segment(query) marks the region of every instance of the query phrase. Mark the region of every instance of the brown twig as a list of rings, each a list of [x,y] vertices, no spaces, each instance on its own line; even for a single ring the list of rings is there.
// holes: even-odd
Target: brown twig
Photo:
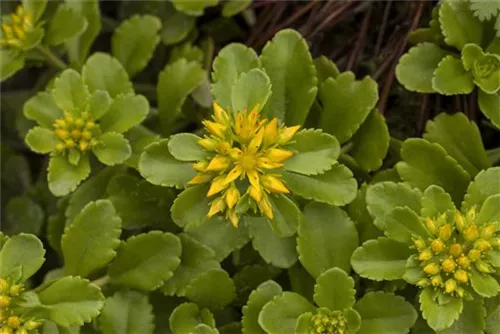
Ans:
[[[252,45],[254,42],[262,32],[262,30],[266,28],[267,25],[271,20],[273,16],[273,6],[266,6],[262,12],[260,14],[257,21],[259,23],[255,25],[254,26],[249,37],[246,42],[247,45]]]
[[[387,22],[389,17],[390,9],[392,4],[392,0],[387,1],[387,2],[385,7],[381,25],[374,50],[374,54],[377,55],[379,54],[383,39],[387,25]]]
[[[469,118],[474,121],[477,122],[477,89],[474,89],[472,93],[468,95],[469,101]]]
[[[420,135],[423,133],[427,119],[429,118],[429,107],[428,109],[429,95],[427,94],[423,94],[422,96],[422,100],[419,112],[419,119],[417,127],[418,127],[418,133],[414,135]]]
[[[351,7],[356,3],[352,1],[350,1],[340,6],[340,8],[335,11],[327,16],[312,32],[307,35],[308,39],[317,34],[317,33],[330,26],[330,24],[340,17],[345,11],[346,10]]]
[[[351,70],[356,64],[363,49],[365,42],[367,32],[370,21],[373,6],[370,6],[367,11],[363,20],[360,31],[353,50],[348,60],[346,68],[347,71]]]

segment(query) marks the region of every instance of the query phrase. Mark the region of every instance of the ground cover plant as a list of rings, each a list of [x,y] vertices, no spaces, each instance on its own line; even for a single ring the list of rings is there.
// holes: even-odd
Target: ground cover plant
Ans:
[[[497,1],[383,2],[300,2],[219,0],[123,1],[117,2],[27,0],[2,2],[0,48],[2,95],[0,278],[0,334],[65,333],[281,334],[500,333],[500,6]],[[334,48],[325,36],[333,36]]]

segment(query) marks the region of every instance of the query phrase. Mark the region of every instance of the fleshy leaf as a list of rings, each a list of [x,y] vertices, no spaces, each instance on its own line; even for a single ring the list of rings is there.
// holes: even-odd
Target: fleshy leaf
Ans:
[[[461,59],[465,70],[470,71],[472,68],[476,60],[477,60],[484,56],[485,54],[480,46],[472,43],[469,43],[464,46],[461,53]]]
[[[116,255],[116,249],[120,244],[121,224],[121,220],[111,202],[107,200],[101,200],[96,202],[92,202],[85,206],[65,231],[61,241],[62,252],[64,257],[64,271],[66,275],[72,275],[76,276],[87,277],[92,273],[108,264]]]
[[[492,195],[500,194],[500,167],[493,167],[486,170],[481,171],[473,180],[468,187],[467,192],[464,199],[464,203],[462,205],[462,209],[468,209],[475,205],[478,206],[475,208],[479,211],[486,198]]]
[[[354,223],[343,210],[337,207],[319,203],[312,202],[305,207],[303,217],[299,225],[297,241],[300,262],[315,279],[325,271],[333,267],[338,267],[347,272],[351,272],[350,259],[354,251],[358,245],[358,234]]]
[[[185,189],[175,200],[171,208],[172,220],[181,227],[194,227],[199,226],[206,222],[208,219],[207,215],[209,210],[209,202],[206,196],[208,190],[206,185],[197,185]]]
[[[165,45],[173,45],[185,39],[193,30],[195,26],[196,18],[185,14],[181,12],[176,12],[166,18],[163,23],[163,29],[161,33],[161,37],[162,41]]]
[[[112,132],[123,133],[127,131],[144,120],[149,111],[149,102],[143,95],[124,94],[116,97],[113,101],[108,110],[100,120],[100,127],[103,132]]]
[[[319,99],[322,104],[323,108],[319,123],[321,128],[325,131],[335,136],[341,144],[347,142],[360,127],[374,107],[378,99],[378,91],[376,82],[371,78],[367,76],[361,80],[356,80],[355,75],[351,72],[344,72],[335,79],[331,78],[324,81],[319,88]]]
[[[441,94],[446,95],[469,94],[474,89],[473,74],[465,69],[460,59],[450,55],[448,55],[439,62],[438,66],[434,72],[432,80],[432,86],[435,91]]]
[[[354,305],[355,301],[355,295],[356,291],[354,288],[354,281],[351,277],[347,275],[345,271],[336,267],[323,272],[317,279],[314,291],[314,302],[320,307],[325,307],[332,311],[348,309]]]
[[[484,202],[478,215],[475,222],[479,225],[497,221],[500,221],[500,210],[497,208],[500,208],[500,194],[495,194],[497,195],[492,195],[487,198]]]
[[[420,236],[426,239],[432,237],[417,214],[408,207],[396,207],[386,215],[384,227],[386,235],[390,238],[399,242],[411,244],[413,237],[416,235]]]
[[[100,90],[97,90],[92,93],[89,101],[90,113],[94,121],[98,120],[108,112],[109,108],[113,102],[108,92]]]
[[[122,21],[113,34],[111,42],[112,53],[123,65],[131,77],[143,70],[147,65],[153,54],[160,39],[158,32],[162,26],[161,22],[157,17],[150,15],[135,15],[127,20]]]
[[[340,73],[340,72],[335,63],[330,59],[324,56],[320,56],[320,57],[314,59],[314,66],[315,64],[318,80],[318,86],[320,86],[326,79],[330,78],[330,77],[335,79]]]
[[[50,191],[56,196],[63,196],[73,192],[80,183],[82,181],[87,178],[90,173],[90,168],[88,156],[83,156],[77,165],[70,164],[67,157],[59,155],[55,155],[50,158],[48,169],[48,179]]]
[[[488,94],[479,89],[478,94],[478,101],[479,107],[482,113],[496,126],[500,128],[500,91],[495,94]]]
[[[263,111],[264,115],[284,120],[287,125],[299,125],[303,124],[315,99],[317,91],[317,82],[316,71],[307,43],[304,39],[297,31],[290,29],[284,29],[277,33],[271,41],[269,41],[263,49],[260,57],[262,65],[271,81],[273,93]]]
[[[172,332],[176,334],[198,334],[196,329],[203,325],[213,328],[215,327],[215,320],[213,314],[207,309],[200,309],[197,304],[191,303],[183,303],[174,309],[170,316],[169,322]],[[205,332],[207,334],[210,332]]]
[[[431,287],[428,287],[421,292],[419,298],[421,311],[424,319],[426,319],[429,326],[436,331],[444,330],[450,327],[456,319],[457,320],[463,308],[463,300],[456,298],[451,298],[447,304],[440,305],[435,297],[435,293]]]
[[[450,210],[455,211],[456,209],[454,205],[450,195],[444,191],[440,186],[432,185],[425,190],[421,201],[422,207],[420,212],[422,217],[435,217]]]
[[[5,81],[23,68],[25,64],[25,58],[23,54],[16,53],[11,50],[1,49],[0,52],[0,81]]]
[[[87,22],[84,16],[80,15],[76,10],[65,4],[60,4],[52,18],[50,19],[44,34],[44,43],[48,45],[59,45],[83,33],[87,27]]]
[[[480,21],[474,16],[472,11],[469,8],[469,3],[465,1],[451,1],[449,0],[442,3],[439,9],[439,20],[443,35],[444,35],[446,44],[454,47],[460,50],[468,43],[481,44],[483,36],[483,27]]]
[[[59,118],[63,116],[63,113],[56,104],[52,95],[46,92],[39,92],[34,96],[24,103],[23,112],[27,119],[35,121],[43,127],[52,129],[54,121]]]
[[[163,233],[159,231],[153,231],[146,234],[131,237],[124,243],[119,248],[115,259],[109,268],[108,273],[112,283],[132,288],[150,291],[154,290],[161,286],[163,282],[172,277],[175,270],[179,265],[181,253],[181,244],[178,237],[170,233]]]
[[[440,332],[440,334],[454,334],[458,333],[477,334],[482,334],[485,328],[485,324],[486,310],[483,305],[483,300],[479,299],[475,299],[470,301],[465,300],[463,306],[463,310],[459,318],[454,322],[452,326],[445,330]]]
[[[491,297],[495,297],[500,291],[500,283],[492,276],[488,274],[484,274],[474,269],[473,270],[469,277],[470,277],[471,286],[480,296],[488,298]]]
[[[235,113],[243,111],[247,109],[252,110],[258,106],[258,110],[261,110],[266,104],[271,93],[271,83],[269,78],[266,73],[259,69],[252,69],[246,73],[242,73],[238,78],[232,87],[231,92],[231,96],[232,106],[231,110]],[[265,110],[262,111],[263,117],[270,118],[275,115],[268,115]]]
[[[53,97],[58,107],[69,112],[77,115],[80,110],[83,110],[90,96],[89,91],[82,78],[79,73],[71,69],[68,69],[63,72],[55,80],[52,92]]]
[[[172,4],[174,5],[175,9],[188,15],[195,16],[199,16],[203,15],[204,9],[210,7],[217,5],[219,0],[187,0],[189,1],[183,0],[172,0]]]
[[[27,134],[25,139],[26,143],[33,151],[38,153],[45,154],[50,152],[54,150],[56,146],[60,141],[57,137],[54,131],[44,128],[38,126],[31,129]]]
[[[179,133],[181,134],[176,134],[170,137],[168,141],[168,147],[169,151],[175,159],[182,161],[197,161],[206,159],[210,154],[202,148],[198,143],[201,138],[191,133]]]
[[[273,297],[280,295],[282,291],[281,287],[275,282],[270,280],[259,285],[249,296],[247,304],[243,308],[242,327],[242,334],[267,334],[260,326],[258,322],[259,313],[265,305],[273,299]]]
[[[12,277],[13,280],[23,282],[36,273],[45,260],[44,256],[45,252],[43,245],[39,239],[35,235],[21,233],[13,236],[6,241],[2,239],[2,247],[0,253],[0,271],[2,277]]]
[[[212,269],[192,279],[186,289],[186,297],[200,306],[216,310],[221,309],[232,301],[236,297],[235,290],[235,286],[233,281],[225,270],[221,269]]]
[[[351,264],[354,270],[361,276],[376,281],[401,279],[406,270],[406,262],[412,253],[408,245],[383,237],[377,239],[366,241],[363,245],[357,248],[354,252],[351,259]]]
[[[110,166],[122,163],[130,157],[131,153],[131,148],[128,141],[122,134],[114,132],[108,132],[99,137],[99,146],[93,149],[93,152],[99,160],[101,162],[109,166]]]

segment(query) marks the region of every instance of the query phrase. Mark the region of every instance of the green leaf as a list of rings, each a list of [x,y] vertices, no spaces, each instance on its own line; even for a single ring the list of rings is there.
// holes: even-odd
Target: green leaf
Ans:
[[[184,40],[195,27],[196,18],[185,14],[181,12],[176,12],[166,18],[163,23],[163,29],[161,33],[161,37],[162,41],[165,45],[173,45],[178,43]]]
[[[347,205],[346,210],[351,219],[355,222],[358,231],[360,243],[370,239],[374,239],[382,235],[381,231],[374,225],[372,216],[370,214],[367,209],[366,196],[367,184],[362,184],[360,188],[354,201],[353,201]]]
[[[440,332],[439,334],[454,334],[458,333],[477,334],[482,334],[485,328],[485,324],[486,310],[483,305],[483,301],[479,299],[469,301],[465,300],[463,306],[463,310],[459,318],[454,322],[452,326],[445,330]]]
[[[222,261],[232,252],[243,247],[250,239],[245,225],[242,225],[236,228],[230,224],[227,220],[222,217],[213,217],[201,225],[195,228],[190,228],[185,232],[190,236],[202,244],[211,248],[215,253],[215,257],[217,261]],[[268,225],[267,221],[263,222]]]
[[[414,211],[407,207],[396,207],[386,215],[384,227],[386,235],[390,238],[399,242],[411,244],[414,236],[420,236],[425,239],[432,237],[419,217]]]
[[[65,43],[69,58],[71,63],[75,65],[79,68],[87,57],[93,42],[99,34],[101,30],[101,16],[99,7],[99,3],[97,0],[77,1],[72,1],[66,0],[66,6],[72,9],[85,18],[87,25],[86,29],[79,35]]]
[[[420,310],[421,308],[423,318],[426,319],[429,326],[436,331],[444,330],[450,327],[456,319],[457,320],[463,308],[463,303],[461,299],[455,298],[450,298],[449,302],[445,304],[439,304],[432,287],[428,287],[421,292],[419,297],[420,305]]]
[[[314,59],[314,64],[316,68],[316,71],[318,79],[318,85],[321,85],[326,79],[330,78],[337,78],[340,72],[335,63],[330,59],[325,56],[321,56]]]
[[[116,29],[112,37],[111,43],[112,53],[123,65],[131,77],[140,72],[145,68],[152,57],[157,45],[160,40],[158,33],[162,26],[161,22],[157,17],[150,15],[135,15],[127,20],[123,21]]]
[[[34,151],[38,153],[45,154],[50,152],[54,150],[56,146],[60,141],[56,135],[54,131],[44,128],[37,126],[29,131],[26,136],[25,141],[28,146]]]
[[[200,306],[216,310],[221,309],[232,301],[236,296],[234,283],[225,270],[221,269],[212,269],[191,280],[189,284],[186,288],[186,297]]]
[[[492,276],[488,274],[484,274],[480,272],[475,269],[472,269],[472,273],[469,275],[470,279],[471,285],[475,292],[477,292],[480,296],[488,298],[491,297],[495,297],[500,291],[500,285],[498,281]]]
[[[317,282],[314,289],[314,302],[320,307],[325,307],[332,311],[352,308],[355,302],[355,295],[356,291],[354,288],[354,281],[351,277],[347,275],[345,271],[339,268],[335,267],[325,271],[319,276],[317,278]]]
[[[124,135],[130,143],[132,151],[131,157],[125,162],[126,165],[133,168],[139,172],[139,163],[141,155],[144,151],[146,147],[160,139],[159,135],[145,127],[141,125],[137,125],[125,133]]]
[[[383,115],[376,109],[374,109],[352,138],[352,147],[348,152],[356,161],[360,167],[369,172],[377,170],[381,167],[389,148],[390,136],[388,128]]]
[[[99,312],[103,305],[104,297],[101,292],[99,287],[91,283],[88,280],[77,277],[67,276],[60,279],[46,283],[39,287],[36,291],[42,307],[35,314],[39,312],[43,319],[51,320],[59,325],[66,327],[73,325],[82,325],[86,322],[90,322],[94,318],[99,315]]]
[[[432,185],[425,190],[421,201],[422,207],[419,214],[423,217],[435,217],[450,210],[454,212],[456,209],[451,198],[451,196],[438,186]]]
[[[44,40],[44,44],[51,45],[59,45],[83,33],[87,27],[87,22],[84,16],[80,15],[76,10],[65,4],[60,4],[57,9],[56,13],[54,15],[49,21],[49,23],[45,31]]]
[[[401,279],[406,270],[406,262],[412,253],[408,245],[383,237],[377,239],[366,241],[363,245],[357,248],[354,252],[351,259],[351,264],[354,270],[361,276],[376,281]]]
[[[335,163],[340,154],[340,145],[336,138],[318,129],[304,129],[295,134],[292,143],[285,147],[295,153],[293,156],[285,161],[285,170],[307,175],[313,175],[320,174],[330,169]],[[316,161],[312,165],[311,161]]]
[[[308,312],[314,312],[315,308],[309,301],[300,295],[292,292],[284,292],[280,295],[276,296],[262,308],[258,318],[258,323],[268,334],[293,333],[296,325],[297,320],[301,314]]]
[[[103,334],[111,334],[115,333],[132,334],[137,333],[152,334],[154,330],[154,319],[153,308],[149,302],[147,295],[134,291],[117,291],[113,296],[106,299],[99,318],[98,317],[99,328]]]
[[[375,292],[369,292],[362,297],[353,308],[361,315],[361,327],[358,334],[375,334],[398,333],[407,333],[417,320],[417,313],[413,306],[403,298],[394,294],[379,291]]]
[[[121,224],[121,220],[112,204],[109,200],[98,200],[100,201],[88,203],[83,209],[75,218],[69,227],[67,227],[61,240],[62,251],[64,258],[64,270],[66,275],[72,275],[76,276],[87,277],[97,270],[107,265],[116,255],[115,249],[120,245]]]
[[[30,277],[36,273],[42,265],[45,260],[44,256],[45,252],[43,245],[39,239],[35,235],[21,233],[10,238],[3,244],[0,253],[0,271],[2,277],[12,277],[14,281],[25,282]]]
[[[153,231],[146,234],[131,237],[119,247],[115,260],[111,264],[109,268],[108,273],[111,282],[115,284],[132,288],[150,291],[154,290],[161,286],[163,282],[172,277],[174,272],[179,265],[181,252],[181,244],[178,237],[170,233],[163,233],[159,231]]]
[[[250,71],[251,69],[260,67],[260,61],[257,55],[253,49],[249,48],[242,44],[237,43],[233,43],[224,47],[218,54],[213,63],[212,82],[212,94],[217,102],[223,109],[228,110],[232,105],[231,98],[232,88],[241,74]]]
[[[462,209],[468,209],[474,206],[478,206],[475,208],[479,211],[481,207],[488,197],[492,195],[500,194],[500,167],[492,167],[477,174],[473,181],[469,185],[462,205]]]
[[[25,64],[25,58],[23,54],[16,53],[11,50],[1,49],[0,52],[0,81],[5,81],[23,68]]]
[[[103,132],[112,132],[123,133],[127,131],[144,120],[149,111],[149,102],[144,96],[140,95],[127,94],[118,96],[114,99],[108,110],[100,120],[100,127]]]
[[[500,221],[500,210],[497,209],[500,208],[500,194],[495,194],[497,195],[492,195],[487,198],[484,202],[478,215],[476,219],[476,222],[478,225],[485,224],[497,221]]]
[[[474,176],[482,170],[491,166],[482,142],[480,133],[476,124],[468,119],[463,113],[457,113],[453,115],[442,113],[432,120],[427,122],[424,138],[429,141],[441,145],[449,155],[453,157],[471,176]],[[467,141],[462,140],[464,137],[468,139]]]
[[[249,296],[247,304],[244,306],[242,311],[243,315],[241,322],[242,322],[242,334],[267,334],[260,326],[258,322],[259,314],[263,307],[275,297],[282,293],[282,289],[276,282],[269,280],[258,286]]]
[[[188,15],[195,16],[199,16],[203,15],[204,9],[208,7],[212,7],[218,4],[218,0],[172,0],[172,4],[174,5],[175,9]]]
[[[173,277],[169,279],[161,289],[164,294],[169,295],[185,296],[186,292],[186,289],[193,279],[212,269],[220,269],[220,264],[215,258],[215,254],[213,250],[185,234],[179,234],[179,239],[181,240],[182,248],[181,261],[178,267],[175,271]]]
[[[280,237],[289,237],[295,233],[299,224],[300,218],[300,211],[296,204],[284,194],[277,194],[273,196],[269,196],[269,200],[271,204],[274,217],[272,219],[266,218],[271,226],[272,231]]]
[[[40,234],[45,219],[42,207],[26,195],[21,196],[17,196],[10,198],[4,208],[3,212],[2,231],[8,235],[13,235],[21,233],[28,233],[36,235]]]
[[[343,165],[336,165],[323,174],[310,176],[287,172],[283,172],[283,179],[290,190],[295,193],[304,198],[333,205],[341,206],[351,202],[356,197],[357,187],[357,183],[349,169]]]
[[[385,220],[387,215],[395,208],[400,206],[409,208],[416,212],[420,212],[422,193],[417,189],[412,188],[406,184],[401,183],[397,183],[390,181],[386,181],[368,187],[366,195],[367,208],[372,217],[374,217],[374,224],[382,230],[385,230]]]
[[[196,175],[196,171],[193,168],[191,163],[183,162],[176,160],[169,151],[168,144],[168,139],[164,139],[147,146],[141,156],[139,162],[139,170],[142,176],[151,183],[157,185],[175,187],[180,189],[186,187],[188,182]]]
[[[191,303],[184,303],[175,308],[170,317],[169,321],[171,330],[175,334],[188,334],[197,333],[196,331],[197,327],[200,328],[200,325],[204,325],[214,329],[215,325],[214,315],[206,308],[200,309],[197,304]]]
[[[99,143],[98,147],[93,148],[93,152],[99,160],[101,162],[106,165],[110,166],[122,163],[130,157],[131,153],[131,148],[128,141],[122,134],[114,132],[109,132],[102,135],[98,137]]]
[[[173,63],[180,59],[184,58],[189,61],[196,61],[202,64],[204,56],[203,50],[197,46],[187,42],[173,47],[171,50],[168,63]]]
[[[333,267],[337,267],[347,272],[351,272],[350,259],[359,242],[356,228],[353,222],[342,209],[324,204],[311,202],[304,209],[303,218],[300,222],[297,240],[299,256],[299,260],[311,275],[316,278],[329,269]]]
[[[52,95],[58,107],[78,116],[80,111],[84,109],[90,96],[89,91],[80,74],[72,69],[66,69],[61,75],[55,79]]]
[[[447,45],[455,47],[460,50],[468,43],[481,44],[483,37],[483,27],[480,21],[474,16],[472,11],[469,8],[469,3],[465,1],[449,1],[449,0],[442,3],[439,9],[439,22]]]
[[[89,106],[90,112],[94,121],[98,120],[108,112],[110,106],[113,102],[108,92],[100,90],[95,90],[91,95],[89,102]]]
[[[196,227],[201,225],[207,221],[208,219],[207,215],[209,210],[209,203],[206,196],[208,189],[206,185],[197,185],[185,189],[175,200],[171,208],[172,220],[181,227]]]
[[[478,94],[478,104],[481,111],[494,125],[500,128],[500,91],[495,94],[488,94],[479,89]]]
[[[234,114],[246,110],[246,109],[251,110],[258,106],[257,110],[261,110],[265,105],[271,95],[271,83],[269,77],[261,69],[251,69],[246,73],[242,73],[238,78],[232,87],[231,92],[232,110]],[[266,109],[262,110],[263,117],[271,118],[275,115],[266,114]]]
[[[395,71],[396,77],[398,80],[407,90],[422,93],[436,93],[432,85],[432,79],[435,71],[439,63],[448,53],[435,44],[429,43],[425,43],[421,43],[413,47],[404,55],[400,59]]]
[[[401,152],[402,162],[397,163],[396,167],[401,178],[413,186],[418,188],[423,191],[429,186],[434,184],[443,188],[446,192],[450,194],[455,204],[459,204],[462,200],[468,185],[471,179],[466,170],[461,167],[453,157],[449,156],[442,146],[422,139],[412,138],[404,142]]]
[[[272,40],[267,43],[263,49],[260,57],[263,67],[271,81],[273,93],[262,113],[270,117],[276,117],[279,119],[284,120],[287,125],[302,125],[304,122],[315,99],[317,92],[317,83],[316,70],[306,41],[297,31],[290,29],[284,29],[277,33]]]
[[[69,197],[63,197],[56,202],[56,212],[48,217],[46,229],[46,237],[49,245],[56,251],[58,255],[61,255],[61,238],[64,232],[65,227],[66,223],[66,219],[64,213],[68,205]]]
[[[168,147],[169,151],[175,159],[182,161],[197,161],[206,159],[210,154],[202,148],[198,143],[201,138],[191,133],[179,133],[181,134],[176,134],[170,137],[168,143]]]
[[[67,157],[60,155],[53,155],[50,159],[48,169],[48,179],[50,191],[56,196],[64,196],[75,190],[80,183],[82,181],[87,178],[90,173],[90,168],[89,161],[87,156],[82,157],[76,166],[69,163]]]
[[[486,54],[485,56],[477,60],[474,64],[472,68],[472,72],[474,76],[474,83],[484,92],[488,94],[496,94],[500,89],[500,56],[495,54]]]
[[[97,90],[107,91],[113,99],[120,94],[124,94],[133,93],[132,83],[130,81],[127,73],[118,60],[105,53],[97,52],[88,58],[82,70],[82,74],[85,82],[89,88],[90,92],[92,93]]]
[[[474,13],[474,15],[482,21],[486,21],[492,19],[490,18],[494,17],[497,12],[500,11],[500,3],[498,3],[494,1],[472,0],[470,2],[470,8]]]
[[[341,144],[347,142],[359,128],[366,119],[378,100],[378,90],[376,82],[370,77],[367,76],[361,80],[355,80],[355,75],[351,72],[344,72],[335,79],[330,77],[322,83],[319,88],[319,100],[323,107],[323,112],[321,115],[319,123],[321,128],[325,131],[335,136]]]
[[[296,246],[296,241],[294,236],[281,238],[274,233],[273,232],[269,224],[264,217],[244,217],[245,224],[248,228],[253,247],[267,263],[279,268],[290,268],[297,261],[298,257]]]
[[[462,64],[461,60],[451,55],[448,55],[439,62],[438,66],[434,72],[432,80],[432,86],[435,91],[441,94],[446,95],[469,94],[474,89],[474,85],[472,73],[466,70]]]
[[[296,326],[294,332],[294,334],[309,334],[310,332],[311,322],[313,315],[311,312],[306,312],[301,315],[297,320]]]
[[[188,62],[186,59],[180,59],[173,63],[166,65],[159,75],[157,88],[158,108],[158,114],[163,131],[167,134],[171,131],[171,127],[181,112],[181,108],[189,95],[199,86],[203,83],[207,76],[206,71],[202,68],[200,63],[193,61]]]
[[[27,119],[35,121],[43,127],[52,129],[54,121],[59,118],[63,116],[62,112],[56,104],[51,94],[44,92],[40,92],[34,96],[24,103],[23,112]]]
[[[479,59],[483,57],[484,57],[485,54],[480,46],[472,43],[469,43],[464,46],[461,53],[461,57],[463,65],[465,69],[465,70],[470,71],[473,67],[474,63]]]
[[[222,9],[222,15],[225,17],[231,17],[243,11],[250,6],[252,0],[228,0],[230,1],[224,3]]]
[[[22,0],[21,2],[23,6],[27,11],[31,13],[33,21],[36,22],[38,21],[45,11],[47,3],[47,0]]]
[[[488,334],[498,334],[500,330],[500,296],[495,297],[497,298],[487,299],[485,302],[487,309],[486,325],[485,332]]]

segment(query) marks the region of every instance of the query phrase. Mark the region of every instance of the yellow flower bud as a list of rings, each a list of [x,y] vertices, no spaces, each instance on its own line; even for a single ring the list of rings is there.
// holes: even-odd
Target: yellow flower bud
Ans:
[[[64,119],[56,119],[54,125],[54,127],[61,128],[63,129],[67,127],[67,125]]]
[[[432,286],[437,287],[441,286],[443,282],[442,281],[442,277],[440,275],[436,275],[431,278],[431,282]]]
[[[85,128],[89,130],[93,129],[96,125],[95,122],[92,121],[88,121],[85,126]]]
[[[81,131],[76,129],[75,129],[71,131],[71,135],[74,140],[78,140],[81,136]]]
[[[445,246],[442,240],[440,239],[436,239],[431,242],[431,248],[433,252],[437,253],[437,254],[442,252],[445,250]]]
[[[14,329],[18,328],[20,326],[21,322],[19,318],[20,317],[14,316],[10,316],[7,320],[7,322],[8,326]]]
[[[4,328],[0,328],[0,334],[12,334],[13,332],[11,328],[7,327],[2,327]]]
[[[491,224],[487,226],[482,228],[480,233],[480,237],[484,239],[489,240],[494,234],[496,230],[496,226],[493,224]]]
[[[445,292],[449,294],[453,293],[456,289],[457,288],[457,284],[455,280],[453,279],[448,279],[445,283]]]
[[[456,267],[456,263],[450,258],[446,259],[442,262],[442,267],[444,272],[450,273],[454,271]]]
[[[206,168],[207,171],[222,171],[226,169],[230,166],[232,162],[231,161],[228,157],[218,155],[211,159],[211,160]]]
[[[418,259],[421,261],[427,261],[431,259],[433,255],[431,251],[432,250],[427,249],[420,252]]]
[[[481,255],[481,252],[479,250],[473,249],[474,250],[470,250],[468,254],[468,258],[472,261],[476,261],[476,260],[480,259]]]
[[[289,193],[289,191],[280,179],[276,176],[274,176],[269,174],[265,174],[260,177],[260,180],[265,189],[266,189],[272,192],[279,193]]]
[[[207,215],[209,217],[211,217],[216,214],[223,211],[225,209],[225,205],[224,201],[222,197],[219,197],[212,202],[210,209]]]
[[[57,129],[55,132],[57,137],[63,140],[67,139],[69,136],[69,132],[65,130],[61,129]]]
[[[210,133],[216,136],[216,137],[223,138],[225,134],[227,127],[221,124],[206,120],[205,119],[202,123]]]
[[[455,279],[459,282],[464,284],[468,282],[468,276],[467,272],[461,269],[458,269],[454,274]]]
[[[235,210],[227,210],[226,213],[226,218],[229,219],[233,226],[237,228],[238,227],[239,219],[239,218],[236,213]]]
[[[89,145],[90,144],[86,141],[82,140],[79,143],[79,148],[82,152],[86,151]]]
[[[24,328],[18,328],[16,332],[16,334],[28,334],[28,331]]]
[[[462,255],[457,261],[460,267],[464,269],[465,269],[469,268],[470,264],[470,261],[468,257]]]
[[[414,240],[414,244],[417,250],[422,251],[426,246],[426,245],[425,241],[421,238]]]
[[[458,210],[456,213],[455,220],[455,224],[458,230],[459,231],[461,232],[465,226],[465,223],[462,215]]]
[[[83,138],[81,139],[90,140],[92,137],[92,132],[91,132],[87,130],[83,131],[81,137]]]
[[[465,290],[463,288],[459,287],[457,287],[456,291],[457,295],[461,298],[464,298],[465,292]]]
[[[208,161],[204,160],[205,161],[200,161],[192,165],[194,169],[200,172],[205,172],[208,165]]]
[[[231,209],[236,205],[236,204],[239,200],[240,196],[240,194],[237,188],[233,185],[226,191],[225,196],[226,203],[230,210]]]
[[[99,140],[98,140],[94,138],[90,140],[90,145],[91,147],[95,147],[99,145],[100,144]]]
[[[60,143],[56,144],[56,148],[55,146],[56,151],[61,152],[63,152],[64,151],[66,147],[64,143]]]
[[[83,128],[85,124],[85,121],[81,118],[79,118],[75,120],[75,126],[79,128]]]
[[[42,323],[32,320],[25,322],[24,327],[28,330],[33,330],[37,328],[41,325],[41,324]]]
[[[435,275],[439,273],[440,272],[440,268],[438,264],[434,263],[429,263],[431,264],[427,264],[423,269],[424,273],[428,274],[429,275]]]
[[[0,307],[5,308],[10,304],[10,298],[7,296],[1,295],[0,298]]]
[[[75,142],[73,140],[69,139],[65,141],[65,143],[66,147],[70,149],[75,147]]]
[[[261,187],[256,187],[252,185],[250,185],[247,191],[251,198],[253,198],[256,202],[260,202],[261,201],[263,192]]]
[[[431,234],[436,234],[437,230],[437,228],[435,222],[429,217],[427,217],[426,220],[425,224],[427,228]]]
[[[232,147],[230,143],[227,141],[220,141],[216,143],[216,145],[215,150],[222,155],[224,155],[228,154]]]
[[[74,119],[71,115],[67,114],[66,114],[64,118],[66,122],[68,125],[72,125],[74,123]]]
[[[494,238],[490,240],[490,244],[493,248],[498,249],[500,249],[500,238]]]
[[[489,242],[484,240],[485,239],[480,239],[476,241],[474,245],[474,248],[482,252],[483,252],[487,251],[491,249],[491,246]]]
[[[494,271],[494,269],[487,263],[483,261],[479,260],[480,261],[476,261],[475,265],[477,269],[481,272],[486,273],[493,273]]]
[[[274,216],[273,213],[271,204],[268,199],[267,196],[264,195],[260,202],[258,202],[258,206],[261,212],[266,215],[269,219],[273,219]]]
[[[449,254],[453,256],[454,257],[459,257],[462,253],[462,246],[460,244],[454,243],[456,244],[452,244],[449,248]]]
[[[0,279],[0,293],[6,293],[9,289],[9,285],[7,281],[5,279],[1,278]]]
[[[17,285],[12,285],[10,288],[10,295],[13,296],[18,296],[21,292],[23,289],[22,290],[22,285],[19,285],[15,284]]]
[[[444,241],[446,241],[450,239],[452,233],[452,229],[450,224],[446,224],[439,228],[439,237]]]
[[[476,240],[479,236],[479,232],[476,224],[470,224],[464,231],[464,239],[469,242],[472,242]]]
[[[475,221],[476,217],[476,209],[474,205],[472,208],[471,207],[467,213],[467,220],[471,223]]]

